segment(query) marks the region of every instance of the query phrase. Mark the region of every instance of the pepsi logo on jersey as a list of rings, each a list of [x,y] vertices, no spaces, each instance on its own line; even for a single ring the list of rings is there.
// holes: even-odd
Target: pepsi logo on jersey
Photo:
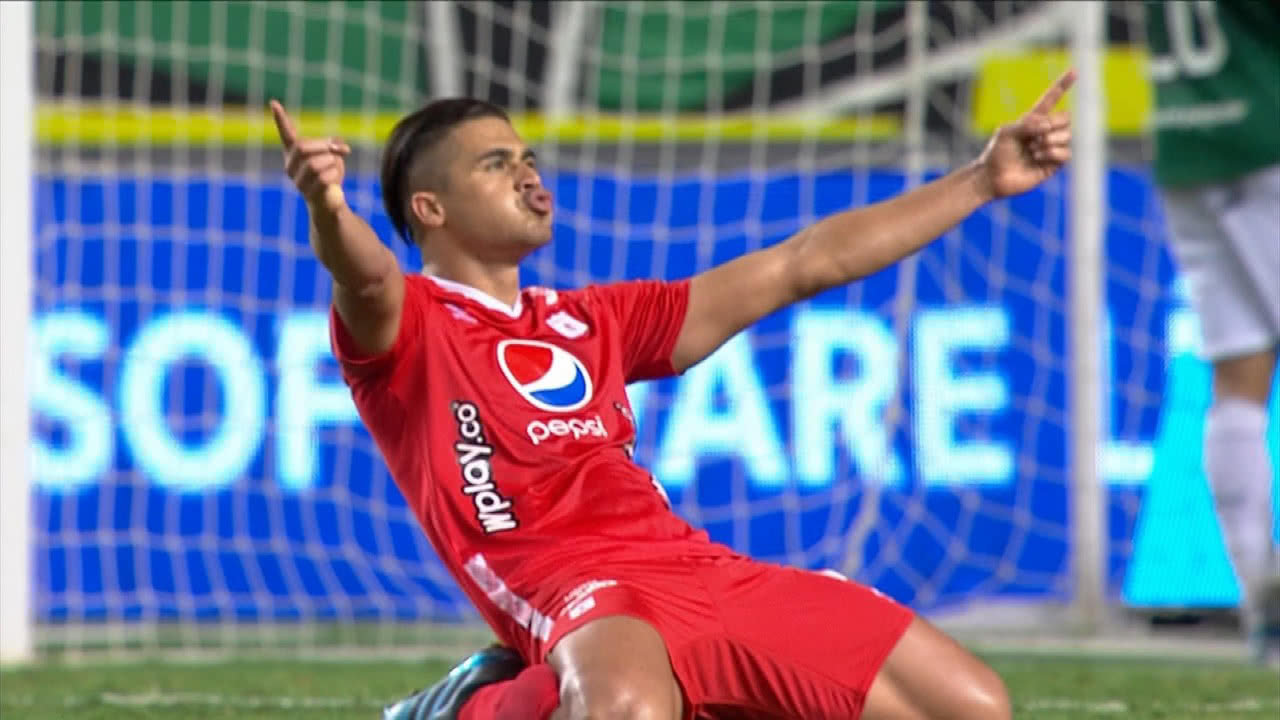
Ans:
[[[504,375],[518,394],[537,409],[554,412],[570,412],[585,406],[592,398],[592,381],[586,368],[578,358],[562,348],[541,341],[510,339],[499,342],[497,349],[499,365]]]
[[[607,438],[609,435],[599,414],[590,417],[562,419],[557,418],[546,421],[534,420],[527,426],[526,431],[533,445],[537,446],[543,441],[551,437],[562,437],[571,436],[575,439],[579,439],[585,436]]]
[[[590,376],[584,364],[569,351],[551,344],[532,340],[504,340],[498,344],[498,358],[501,369],[512,386],[525,400],[538,409],[563,413],[579,409],[591,401],[593,387]],[[587,417],[555,418],[543,420],[535,419],[528,424],[526,431],[531,443],[536,446],[549,438],[568,437],[579,439],[585,437],[608,438],[609,434],[600,414]]]

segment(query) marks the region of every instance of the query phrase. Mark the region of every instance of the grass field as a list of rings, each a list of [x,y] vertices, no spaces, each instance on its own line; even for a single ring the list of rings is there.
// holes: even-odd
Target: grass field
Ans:
[[[96,665],[52,665],[0,672],[0,718],[29,720],[168,719],[210,718],[339,720],[377,718],[382,705],[448,670],[444,663],[262,660],[200,664],[177,662]],[[1102,718],[1185,720],[1271,719],[1280,718],[1280,674],[1236,664],[1041,656],[987,655],[1009,684],[1018,717],[1051,720]]]

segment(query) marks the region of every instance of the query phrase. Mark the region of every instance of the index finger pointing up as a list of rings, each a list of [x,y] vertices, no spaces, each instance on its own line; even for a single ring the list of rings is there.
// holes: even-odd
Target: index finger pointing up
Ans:
[[[1062,97],[1074,84],[1076,77],[1075,69],[1068,69],[1045,91],[1032,108],[1031,113],[1050,113]]]
[[[297,140],[297,132],[285,110],[279,102],[275,100],[271,100],[269,104],[284,149],[288,150],[292,148]]]

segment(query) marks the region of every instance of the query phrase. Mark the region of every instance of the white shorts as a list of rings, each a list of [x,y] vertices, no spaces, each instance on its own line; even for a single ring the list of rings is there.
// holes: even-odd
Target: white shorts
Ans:
[[[1229,183],[1162,191],[1174,256],[1187,282],[1193,306],[1199,316],[1202,329],[1204,354],[1210,361],[1272,349],[1280,342],[1280,166],[1271,166]]]

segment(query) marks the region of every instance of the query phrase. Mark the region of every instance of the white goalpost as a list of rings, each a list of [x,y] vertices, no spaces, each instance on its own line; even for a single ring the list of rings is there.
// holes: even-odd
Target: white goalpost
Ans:
[[[34,655],[32,496],[30,452],[31,439],[27,381],[32,293],[33,202],[34,114],[34,3],[21,0],[0,5],[0,98],[4,98],[5,110],[0,116],[0,260],[0,333],[4,348],[0,369],[0,665],[30,661]]]
[[[1104,122],[1106,101],[1101,56],[1105,41],[1106,5],[1100,0],[1062,4],[1075,19],[1071,39],[1071,54],[1078,76],[1073,107],[1073,159],[1071,171],[1071,236],[1069,305],[1071,309],[1070,362],[1074,379],[1070,398],[1071,436],[1071,509],[1069,514],[1074,548],[1072,564],[1074,587],[1072,595],[1078,622],[1085,633],[1100,632],[1106,619],[1105,541],[1108,536],[1100,461],[1105,438],[1102,371],[1104,350],[1100,328],[1105,324],[1102,250],[1107,214],[1107,136]]]
[[[419,258],[390,233],[378,190],[379,147],[396,118],[434,96],[473,95],[502,104],[533,147],[558,204],[555,242],[528,261],[522,281],[555,288],[646,277],[676,279],[773,243],[832,211],[882,200],[976,155],[993,121],[1012,122],[1034,98],[1025,94],[1073,64],[1074,159],[1067,172],[1025,197],[995,204],[900,265],[767,319],[679,378],[631,387],[639,460],[656,473],[680,514],[735,549],[784,564],[840,570],[938,617],[975,613],[1016,625],[1004,608],[1019,605],[1060,633],[1100,633],[1115,603],[1106,568],[1122,547],[1107,524],[1115,486],[1139,487],[1147,467],[1109,465],[1106,263],[1108,148],[1104,79],[1107,9],[1103,2],[428,2],[377,3],[0,3],[5,162],[0,169],[0,331],[10,344],[33,328],[31,353],[4,353],[0,409],[0,660],[26,660],[39,648],[141,650],[338,646],[404,647],[478,619],[423,538],[335,374],[325,329],[329,284],[306,246],[304,209],[283,177],[265,100],[279,98],[309,133],[341,135],[354,146],[345,194],[412,270]],[[1156,404],[1136,381],[1124,423]],[[1146,313],[1160,291],[1141,287],[1136,301]],[[1016,83],[993,69],[1000,62],[1019,63]]]

